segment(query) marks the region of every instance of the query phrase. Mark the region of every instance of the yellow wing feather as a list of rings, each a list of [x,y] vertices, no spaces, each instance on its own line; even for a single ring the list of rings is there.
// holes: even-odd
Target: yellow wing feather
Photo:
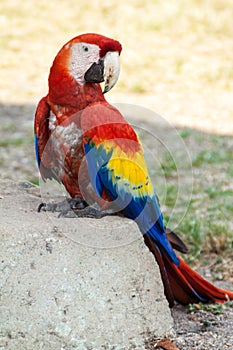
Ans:
[[[134,195],[139,196],[152,196],[154,192],[152,183],[148,173],[147,167],[144,158],[142,149],[135,153],[127,153],[122,150],[119,146],[112,145],[113,152],[107,166],[109,170],[109,179],[113,184],[117,184],[119,189],[123,187],[129,191]]]

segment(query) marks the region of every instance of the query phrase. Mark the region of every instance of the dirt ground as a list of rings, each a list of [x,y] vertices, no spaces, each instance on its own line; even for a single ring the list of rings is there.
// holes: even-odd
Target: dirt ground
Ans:
[[[216,315],[206,311],[198,311],[187,314],[181,306],[176,306],[172,312],[175,322],[175,328],[177,333],[177,337],[174,341],[178,348],[183,350],[194,349],[200,349],[204,350],[215,349],[232,349],[233,345],[232,325],[233,321],[233,308],[228,308],[219,315]]]

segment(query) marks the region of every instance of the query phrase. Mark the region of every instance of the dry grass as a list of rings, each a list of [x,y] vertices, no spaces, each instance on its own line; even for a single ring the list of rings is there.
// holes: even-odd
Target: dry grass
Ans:
[[[178,125],[200,128],[220,133],[233,133],[233,124],[232,120],[233,104],[232,94],[233,90],[233,28],[232,24],[233,8],[231,0],[192,0],[188,2],[184,0],[165,2],[161,0],[136,0],[128,2],[112,0],[101,2],[79,0],[61,1],[57,0],[36,2],[32,0],[26,0],[20,3],[15,0],[2,0],[0,7],[0,22],[1,44],[0,100],[4,103],[21,103],[37,101],[47,91],[47,75],[53,59],[60,47],[71,38],[83,32],[98,32],[117,39],[123,44],[122,63],[122,73],[118,84],[108,97],[114,102],[126,102],[135,103],[152,108]]]

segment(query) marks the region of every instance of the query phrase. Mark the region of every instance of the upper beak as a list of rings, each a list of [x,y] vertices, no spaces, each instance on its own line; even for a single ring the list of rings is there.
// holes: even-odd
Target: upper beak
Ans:
[[[118,79],[120,71],[120,63],[119,52],[115,51],[113,52],[107,52],[107,53],[104,58],[104,80],[105,84],[103,93],[105,93],[109,91],[116,83]]]
[[[120,71],[120,64],[119,53],[116,51],[112,52],[110,51],[106,53],[107,54],[96,63],[93,63],[89,69],[86,72],[84,76],[85,81],[89,83],[98,83],[105,82],[103,94],[107,92],[114,86],[118,79]]]

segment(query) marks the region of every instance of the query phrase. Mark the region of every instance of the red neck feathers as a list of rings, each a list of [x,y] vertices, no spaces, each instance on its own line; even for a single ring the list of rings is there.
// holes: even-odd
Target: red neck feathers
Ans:
[[[99,84],[89,84],[87,83],[83,85],[79,84],[68,72],[62,65],[59,65],[59,62],[54,64],[50,70],[49,83],[49,103],[52,105],[56,105],[77,110],[81,110],[88,106],[90,103],[101,102],[105,101],[101,88]]]

